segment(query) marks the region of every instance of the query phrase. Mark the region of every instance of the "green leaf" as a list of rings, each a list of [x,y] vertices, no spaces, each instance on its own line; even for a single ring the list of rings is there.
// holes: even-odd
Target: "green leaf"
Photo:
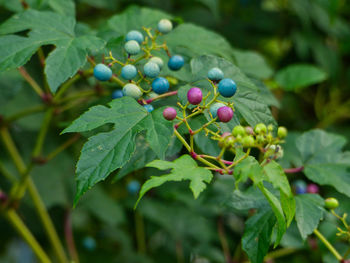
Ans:
[[[70,0],[47,0],[48,4],[53,10],[62,15],[65,15],[74,17],[75,15],[75,5],[74,1]]]
[[[187,155],[184,155],[172,162],[157,160],[153,161],[146,166],[151,167],[157,168],[161,170],[166,170],[171,169],[170,173],[166,175],[160,176],[153,176],[148,180],[144,183],[140,191],[139,197],[135,205],[135,208],[138,203],[145,194],[147,192],[151,189],[159,186],[169,181],[175,181],[190,180],[190,188],[193,192],[194,198],[197,198],[202,191],[206,188],[206,183],[210,183],[213,177],[212,173],[208,170],[202,167],[198,167],[197,163],[193,160],[191,156]]]
[[[332,186],[340,192],[350,197],[350,171],[349,173],[350,166],[349,162],[344,162],[346,153],[342,152],[342,148],[346,145],[346,140],[344,137],[320,130],[313,130],[303,134],[296,140],[296,144],[304,164],[304,173],[309,179],[321,185],[328,185]]]
[[[242,248],[247,254],[249,258],[252,263],[262,263],[264,260],[264,258],[268,251],[270,245],[273,227],[274,227],[276,220],[272,211],[269,209],[267,210],[263,210],[251,217],[246,221],[245,227],[244,234],[242,238]]]
[[[287,67],[279,71],[276,75],[276,82],[286,90],[290,91],[294,91],[302,88],[322,82],[327,79],[327,75],[324,71],[317,67],[312,65],[304,64],[295,64]]]
[[[295,196],[296,204],[296,213],[295,217],[297,224],[299,230],[301,235],[304,240],[316,229],[320,221],[323,217],[324,208],[323,210],[324,200],[320,196],[316,194],[303,194]]]
[[[277,197],[276,197],[267,189],[266,189],[262,183],[259,183],[258,186],[259,188],[265,196],[269,203],[277,219],[277,234],[274,246],[275,247],[279,244],[287,228],[286,221],[284,215],[283,210],[279,201]]]
[[[272,124],[276,123],[271,114],[269,107],[264,101],[260,94],[262,91],[232,63],[222,58],[211,56],[201,56],[191,60],[191,65],[192,73],[195,77],[194,81],[207,78],[207,72],[213,67],[219,67],[224,73],[225,77],[233,79],[237,84],[237,92],[233,98],[228,98],[219,97],[221,100],[233,102],[235,108],[252,127],[259,123]],[[196,86],[200,84],[199,82],[195,82]],[[209,91],[209,87],[204,87]]]
[[[22,12],[11,17],[0,26],[0,34],[7,34],[30,30],[27,37],[22,37],[11,35],[0,37],[0,72],[21,66],[26,63],[40,46],[51,44],[56,46],[55,50],[49,54],[46,61],[45,72],[51,91],[55,93],[60,85],[65,81],[71,77],[85,64],[88,51],[92,52],[103,48],[105,44],[104,41],[92,35],[88,35],[77,37],[75,35],[75,18],[47,11],[38,11],[30,9]],[[1,45],[6,45],[6,48],[1,48]]]
[[[124,97],[117,100],[113,100],[109,103],[109,107],[99,105],[91,108],[83,114],[68,127],[62,133],[88,131],[109,123],[114,124],[114,128],[111,132],[100,133],[89,138],[88,142],[84,145],[76,168],[77,193],[75,199],[75,205],[80,197],[84,193],[99,181],[103,180],[113,171],[120,168],[128,162],[132,156],[135,150],[135,137],[137,133],[146,130],[146,139],[153,151],[156,152],[159,158],[163,158],[170,141],[173,130],[172,124],[160,116],[163,109],[161,108],[149,113],[133,99],[129,97]]]
[[[239,182],[244,182],[249,178],[251,178],[254,183],[254,184],[258,184],[264,180],[264,174],[261,172],[263,171],[257,160],[253,157],[249,156],[235,166],[234,172],[234,176],[236,180],[236,186],[237,186]],[[244,153],[242,151],[241,153],[236,155],[235,159],[238,159],[242,157]]]
[[[273,186],[275,188],[279,190],[280,192],[282,208],[286,217],[287,221],[287,226],[289,226],[293,219],[295,212],[295,202],[293,194],[290,187],[289,182],[284,172],[282,167],[274,161],[270,161],[267,165],[263,166],[263,169],[267,179]]]
[[[267,63],[263,56],[262,57],[259,53],[252,51],[246,51],[235,49],[233,52],[238,67],[246,74],[253,77],[261,79],[266,79],[271,77],[273,73],[272,69]]]

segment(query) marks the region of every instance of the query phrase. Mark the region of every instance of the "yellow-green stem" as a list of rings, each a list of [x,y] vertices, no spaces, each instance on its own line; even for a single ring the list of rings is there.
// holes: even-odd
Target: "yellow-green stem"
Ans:
[[[19,67],[18,70],[19,72],[22,76],[28,83],[41,98],[44,93],[43,91],[37,83],[28,73],[25,69],[24,67]]]
[[[336,258],[338,261],[342,261],[343,259],[343,258],[339,253],[325,237],[316,229],[313,232],[328,249]]]
[[[50,263],[51,261],[45,252],[29,230],[26,226],[21,219],[13,209],[9,209],[11,210],[4,210],[4,214],[6,218],[32,249],[35,254],[40,261],[40,262],[45,263]]]

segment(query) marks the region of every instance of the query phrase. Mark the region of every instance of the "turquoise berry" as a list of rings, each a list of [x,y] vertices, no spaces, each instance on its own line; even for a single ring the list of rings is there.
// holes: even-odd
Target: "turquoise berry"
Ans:
[[[141,32],[134,30],[127,32],[126,38],[125,40],[127,41],[134,40],[138,42],[140,44],[144,41],[144,37]]]
[[[219,93],[224,97],[231,97],[236,93],[237,89],[236,83],[231,79],[227,78],[220,80],[218,87]]]
[[[152,62],[147,62],[144,66],[144,73],[147,77],[154,78],[158,76],[160,72],[160,68],[159,67],[156,63]]]
[[[224,78],[224,73],[221,71],[222,70],[216,67],[215,67],[209,70],[207,75],[210,80],[214,81],[218,81]]]
[[[169,59],[168,64],[169,69],[174,70],[172,71],[176,71],[182,68],[184,64],[184,58],[182,56],[178,55],[175,55],[173,56]]]
[[[112,76],[112,70],[107,66],[103,64],[98,64],[94,67],[93,74],[96,79],[97,79],[101,81],[108,81]]]
[[[130,181],[127,185],[127,189],[129,193],[133,195],[137,194],[140,189],[140,184],[137,180],[134,180]]]
[[[130,80],[136,77],[137,73],[137,69],[136,68],[134,65],[128,64],[123,67],[121,71],[121,75],[124,79],[129,80]]]
[[[164,33],[162,34],[166,34],[170,32],[173,28],[172,22],[170,20],[166,19],[161,19],[159,22],[157,27],[158,27],[159,32]]]
[[[154,107],[150,104],[146,104],[142,106],[149,112],[152,112],[154,109]]]
[[[210,112],[213,118],[216,118],[217,117],[217,113],[218,109],[226,105],[222,103],[216,103],[214,104],[210,107]]]
[[[162,77],[157,77],[157,78],[153,80],[152,84],[152,88],[154,92],[158,94],[162,94],[168,91],[169,89],[169,83],[167,79]]]
[[[124,95],[122,90],[118,89],[119,90],[115,90],[112,94],[112,99],[115,99],[123,97]]]
[[[148,61],[151,62],[155,63],[159,66],[160,70],[162,69],[164,64],[162,59],[159,57],[153,57]]]
[[[82,242],[84,244],[82,244],[85,249],[89,251],[94,251],[96,248],[96,242],[94,238],[89,236],[88,236],[84,238]]]
[[[125,49],[127,53],[131,55],[135,55],[139,53],[141,50],[140,46],[138,42],[134,40],[129,40],[131,41],[126,42],[124,46]]]
[[[138,86],[134,84],[130,83],[127,83],[123,88],[123,90],[124,96],[128,96],[132,97],[136,99],[138,99],[142,96],[142,92]]]

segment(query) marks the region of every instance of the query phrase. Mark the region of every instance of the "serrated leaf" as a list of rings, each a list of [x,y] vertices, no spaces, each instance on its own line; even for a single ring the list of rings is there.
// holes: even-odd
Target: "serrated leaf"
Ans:
[[[295,212],[295,202],[293,194],[290,187],[289,182],[284,172],[282,167],[277,163],[274,160],[263,166],[263,170],[266,175],[267,180],[272,184],[274,188],[279,189],[280,193],[282,208],[286,217],[287,221],[287,226],[289,226],[293,219]]]
[[[266,188],[264,186],[261,182],[258,185],[259,188],[265,196],[269,203],[276,217],[277,221],[277,234],[274,246],[275,247],[279,244],[287,228],[286,221],[284,215],[283,210],[279,201],[277,197],[275,196]]]
[[[75,15],[75,4],[73,0],[48,0],[48,5],[55,11],[60,14],[74,17]]]
[[[276,221],[275,217],[272,211],[269,209],[267,210],[263,210],[251,217],[246,221],[245,227],[244,234],[242,238],[242,248],[247,254],[249,258],[252,263],[262,263],[266,254],[267,254],[270,245],[271,239],[272,231]]]
[[[290,91],[294,91],[302,88],[322,82],[327,79],[327,73],[315,66],[306,64],[295,64],[287,67],[281,70],[277,73],[275,78],[278,84],[283,87],[283,89]]]
[[[0,34],[6,34],[29,30],[28,37],[10,36],[1,37],[0,46],[3,44],[10,48],[0,49],[0,71],[3,71],[21,66],[26,63],[38,48],[43,45],[51,44],[56,46],[55,50],[49,54],[46,61],[45,72],[51,90],[54,94],[60,85],[69,78],[73,76],[86,62],[86,56],[89,50],[94,51],[102,49],[106,45],[104,41],[92,35],[88,35],[77,37],[75,35],[75,21],[74,17],[66,16],[47,11],[38,11],[30,9],[13,16],[0,26]]]
[[[350,171],[349,173],[350,163],[342,161],[346,153],[342,152],[342,149],[346,143],[346,139],[344,137],[320,130],[313,130],[303,134],[296,140],[296,144],[304,164],[304,173],[309,179],[321,185],[328,185],[332,186],[340,192],[350,197]]]
[[[249,156],[235,166],[234,172],[234,176],[236,180],[236,185],[241,182],[245,182],[249,177],[255,183],[253,184],[257,184],[263,181],[264,179],[263,169],[262,168],[254,157],[250,156]],[[241,153],[236,155],[235,159],[237,159],[241,158],[244,154],[242,151]]]
[[[100,133],[89,138],[88,142],[84,145],[78,162],[76,171],[77,189],[75,204],[79,201],[80,196],[98,182],[105,179],[110,173],[126,164],[132,156],[135,150],[135,137],[138,132],[146,130],[146,139],[153,150],[158,154],[160,158],[164,157],[168,145],[170,141],[173,130],[172,124],[160,116],[163,109],[161,108],[149,113],[133,99],[129,97],[124,97],[117,100],[114,100],[109,103],[108,107],[100,105],[91,108],[83,114],[68,127],[62,133],[89,131],[109,123],[114,124],[114,128],[111,132]]]
[[[172,162],[157,160],[153,161],[146,166],[149,167],[153,167],[162,170],[166,170],[171,169],[170,173],[166,175],[160,176],[153,176],[148,180],[144,183],[140,191],[139,197],[135,205],[135,208],[138,203],[145,194],[147,192],[151,189],[159,186],[165,183],[165,182],[174,181],[190,180],[190,188],[193,192],[194,198],[197,198],[202,191],[206,188],[206,183],[210,183],[213,176],[211,172],[203,167],[199,167],[192,157],[188,155],[184,155]]]
[[[316,229],[319,223],[323,216],[324,208],[323,210],[324,201],[319,195],[315,194],[304,194],[295,196],[296,204],[296,213],[295,217],[297,224],[299,230],[301,235],[304,240]]]
[[[261,79],[265,79],[270,78],[273,73],[273,72],[272,68],[268,65],[264,57],[258,53],[254,51],[246,51],[235,49],[233,52],[237,65],[244,73],[250,76]]]

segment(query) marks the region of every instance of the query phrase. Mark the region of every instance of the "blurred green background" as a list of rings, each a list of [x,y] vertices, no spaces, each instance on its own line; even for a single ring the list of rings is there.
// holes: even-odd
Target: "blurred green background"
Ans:
[[[297,133],[317,127],[343,135],[350,140],[350,2],[345,0],[155,0],[134,1],[86,0],[75,1],[75,7],[67,0],[62,0],[76,14],[77,20],[96,28],[104,24],[109,17],[121,12],[132,5],[136,5],[159,9],[174,15],[177,22],[191,22],[215,31],[227,39],[239,54],[253,56],[254,66],[246,64],[243,58],[239,62],[239,66],[249,68],[245,73],[252,78],[262,79],[278,100],[272,103],[272,112],[278,123]],[[198,200],[194,200],[185,183],[168,184],[151,193],[140,205],[136,212],[132,209],[137,196],[127,191],[126,185],[133,179],[143,181],[158,171],[151,170],[135,173],[115,184],[105,183],[98,185],[86,195],[75,210],[71,206],[74,193],[74,166],[81,144],[77,147],[53,160],[49,165],[35,168],[35,181],[52,215],[60,233],[64,232],[64,220],[71,216],[78,251],[82,262],[123,262],[128,263],[157,262],[193,262],[197,263],[214,262],[224,262],[219,233],[223,228],[232,254],[239,258],[241,237],[245,219],[249,213],[249,205],[238,202],[242,196],[231,195],[234,183],[230,178],[220,177]],[[283,239],[282,247],[294,248],[295,253],[274,262],[334,262],[332,256],[312,238],[304,244],[293,224]],[[31,251],[2,218],[0,218],[0,262],[35,262],[35,257]],[[25,202],[21,207],[21,213],[41,242],[45,242],[45,236],[32,211],[30,202]],[[15,0],[0,0],[0,23],[22,8],[20,2]],[[16,138],[23,152],[30,152],[35,133],[31,131],[29,119],[29,131],[16,131]],[[310,81],[306,83],[289,83],[298,79],[299,72],[285,73],[292,66],[302,64],[310,67]],[[321,229],[330,240],[336,243],[336,227],[330,219],[321,224]],[[334,195],[344,201],[342,210],[350,210],[349,199],[323,187],[321,194]],[[335,244],[340,251],[348,249],[344,243]],[[29,5],[34,6],[42,1],[28,0]],[[60,143],[53,140],[48,147],[53,148]],[[4,74],[0,76],[4,88],[6,84]],[[46,0],[46,8],[56,8]],[[17,98],[13,105],[25,102]],[[6,188],[6,182],[0,178],[0,184]],[[9,88],[20,88],[7,82]],[[0,105],[5,103],[0,96]],[[221,203],[233,203],[225,206]]]

